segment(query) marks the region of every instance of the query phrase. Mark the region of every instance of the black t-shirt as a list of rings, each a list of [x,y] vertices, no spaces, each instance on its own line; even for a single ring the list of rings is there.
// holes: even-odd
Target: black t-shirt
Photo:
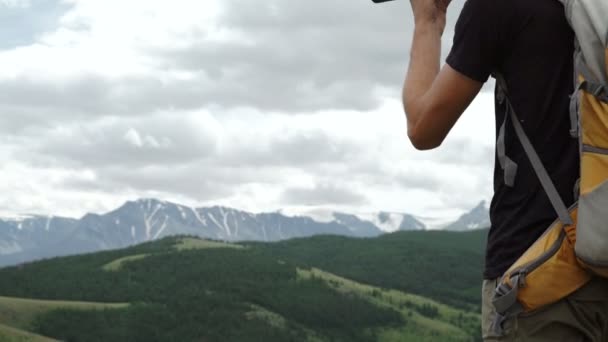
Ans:
[[[563,6],[556,0],[467,0],[456,26],[453,47],[446,61],[455,70],[477,81],[485,82],[493,72],[501,72],[508,85],[509,97],[526,132],[567,205],[571,205],[574,200],[574,185],[579,176],[578,165],[578,141],[570,137],[569,96],[573,90],[573,33],[565,18]],[[506,151],[508,156],[519,165],[514,188],[507,187],[504,183],[504,175],[496,157],[494,177],[494,196],[490,207],[491,227],[488,238],[484,278],[493,279],[502,275],[557,217],[515,134],[512,125],[508,124],[506,130]],[[497,134],[505,116],[505,108],[497,102],[495,108]]]

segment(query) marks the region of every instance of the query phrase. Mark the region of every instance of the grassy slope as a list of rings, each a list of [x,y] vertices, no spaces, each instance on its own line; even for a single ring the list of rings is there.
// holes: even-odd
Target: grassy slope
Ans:
[[[116,259],[104,265],[103,265],[102,269],[106,271],[116,271],[121,269],[125,263],[131,262],[135,261],[140,260],[148,256],[148,254],[136,254],[134,255],[128,256]]]
[[[42,336],[31,333],[11,327],[0,324],[0,342],[56,342],[57,340],[52,339]]]
[[[123,308],[129,305],[124,303],[116,304],[97,303],[85,302],[61,301],[40,300],[5,297],[0,297],[0,323],[18,329],[27,330],[32,328],[32,324],[36,317],[41,314],[49,311],[61,308],[83,310],[89,310],[111,308]]]
[[[93,310],[112,308],[124,308],[129,304],[114,304],[66,301],[55,301],[28,299],[5,297],[0,296],[0,342],[11,342],[28,341],[37,342],[56,341],[49,338],[31,333],[27,331],[33,328],[33,323],[38,316],[42,314],[53,310],[60,309]]]
[[[179,251],[198,249],[225,248],[241,249],[245,247],[239,245],[220,242],[206,240],[193,238],[181,238],[176,241],[175,248]],[[121,269],[125,263],[140,260],[150,255],[151,254],[135,254],[116,259],[104,265],[102,269],[106,271],[116,271]]]
[[[219,242],[206,240],[202,239],[194,238],[181,238],[176,242],[175,248],[180,251],[185,250],[198,249],[221,248],[229,248],[240,249],[245,248],[241,245]]]
[[[386,328],[380,335],[379,342],[406,341],[469,341],[471,332],[476,329],[479,318],[477,314],[454,308],[421,296],[414,295],[395,290],[389,290],[360,283],[317,269],[313,268],[309,270],[298,269],[298,274],[303,278],[317,277],[324,280],[340,293],[360,296],[377,305],[387,307],[399,311],[407,322],[404,327]],[[423,315],[414,309],[426,306],[437,308],[437,315],[431,318]],[[409,340],[406,336],[410,336]]]

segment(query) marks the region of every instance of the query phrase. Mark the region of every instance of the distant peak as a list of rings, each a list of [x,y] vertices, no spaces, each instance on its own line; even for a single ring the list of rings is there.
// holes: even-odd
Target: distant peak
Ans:
[[[482,200],[478,205],[471,210],[471,212],[489,211],[486,200]]]
[[[450,230],[461,230],[478,229],[485,228],[490,226],[489,209],[486,205],[486,201],[484,200],[471,210],[461,215],[458,220],[457,220],[443,229]]]

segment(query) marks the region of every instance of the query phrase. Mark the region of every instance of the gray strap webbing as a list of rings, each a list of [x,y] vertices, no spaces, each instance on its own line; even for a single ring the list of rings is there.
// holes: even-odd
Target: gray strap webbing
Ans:
[[[577,53],[575,59],[576,70],[582,75],[585,80],[580,86],[579,84],[579,89],[583,89],[587,92],[593,95],[602,101],[608,104],[608,85],[599,83],[583,60],[581,53]]]
[[[596,83],[587,81],[585,81],[580,85],[580,89],[584,90],[588,93],[593,95],[597,98],[603,102],[608,103],[608,86],[606,85]]]
[[[504,184],[509,187],[514,187],[515,183],[515,179],[517,174],[518,166],[515,162],[506,155],[506,145],[505,140],[506,132],[506,128],[509,116],[506,112],[502,125],[499,130],[499,134],[496,141],[497,157],[504,174]],[[494,76],[497,82],[498,88],[497,98],[499,103],[503,103],[506,99],[507,86],[505,81],[501,74],[496,73]]]
[[[575,65],[576,71],[582,75],[584,79],[590,82],[595,82],[597,81],[593,74],[583,60],[582,53],[578,50],[574,57],[575,59]]]
[[[510,279],[514,287],[509,287],[501,281],[501,284],[496,288],[492,303],[495,308],[497,313],[492,322],[490,329],[495,336],[504,336],[504,324],[507,320],[516,316],[524,311],[522,305],[517,300],[520,285],[520,276],[517,275]]]
[[[542,185],[548,196],[551,203],[558,215],[560,221],[566,225],[573,225],[574,223],[570,215],[567,207],[558,192],[555,186],[533,146],[528,138],[511,105],[509,103],[511,119],[517,135]]]
[[[509,115],[505,115],[505,118],[501,127],[499,131],[499,135],[496,143],[498,160],[500,165],[504,172],[504,183],[509,187],[514,187],[518,166],[515,162],[506,155],[505,133],[508,116]]]
[[[587,145],[583,145],[582,150],[584,152],[588,152],[597,154],[601,154],[608,155],[608,149],[601,148],[593,146]]]
[[[571,96],[570,101],[569,111],[570,115],[570,122],[571,126],[570,133],[571,137],[578,138],[579,132],[579,125],[578,121],[579,117],[579,94],[582,84],[579,84]]]
[[[492,303],[498,313],[503,314],[507,313],[513,306],[517,301],[517,295],[519,291],[519,274],[510,279],[513,286],[509,286],[503,283],[502,279],[500,284],[495,290],[495,294],[492,299]]]
[[[570,117],[570,122],[571,126],[570,133],[571,137],[578,138],[580,127],[578,122],[579,116],[579,91],[580,87],[579,82],[579,76],[576,70],[576,67],[573,67],[573,85],[575,89],[573,93],[570,97],[569,111]],[[574,39],[574,43],[575,47],[573,55],[573,61],[576,61],[577,57],[581,52],[579,43],[577,39]]]
[[[580,188],[581,180],[582,179],[578,178],[574,186],[573,191],[573,197],[575,202],[578,202],[580,197]]]
[[[515,319],[516,316],[525,311],[522,305],[517,301],[513,306],[508,313],[504,314],[497,313],[491,323],[490,330],[494,336],[499,337],[504,337],[506,332],[505,333],[504,324],[508,319]]]

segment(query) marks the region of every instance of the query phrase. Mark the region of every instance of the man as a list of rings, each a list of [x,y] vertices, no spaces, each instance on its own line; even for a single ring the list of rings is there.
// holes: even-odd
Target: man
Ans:
[[[569,97],[573,90],[573,33],[565,18],[563,6],[556,0],[467,0],[455,29],[454,44],[445,64],[440,70],[441,38],[446,22],[446,11],[451,0],[410,0],[415,17],[415,29],[410,63],[403,91],[403,101],[407,119],[409,139],[417,149],[424,150],[438,147],[463,112],[473,100],[492,73],[500,73],[506,81],[510,99],[525,130],[567,205],[574,203],[574,186],[579,177],[578,141],[571,137],[568,111]],[[489,328],[495,314],[491,302],[497,280],[542,233],[557,217],[510,124],[505,130],[506,155],[519,165],[513,186],[506,185],[504,173],[497,159],[494,176],[494,195],[490,210],[492,226],[488,238],[483,288],[482,329],[484,341],[608,341],[608,282],[595,278],[589,284],[562,301],[531,314],[523,315],[505,322],[505,333],[499,336]],[[497,99],[496,108],[497,135],[506,114],[505,106]]]

